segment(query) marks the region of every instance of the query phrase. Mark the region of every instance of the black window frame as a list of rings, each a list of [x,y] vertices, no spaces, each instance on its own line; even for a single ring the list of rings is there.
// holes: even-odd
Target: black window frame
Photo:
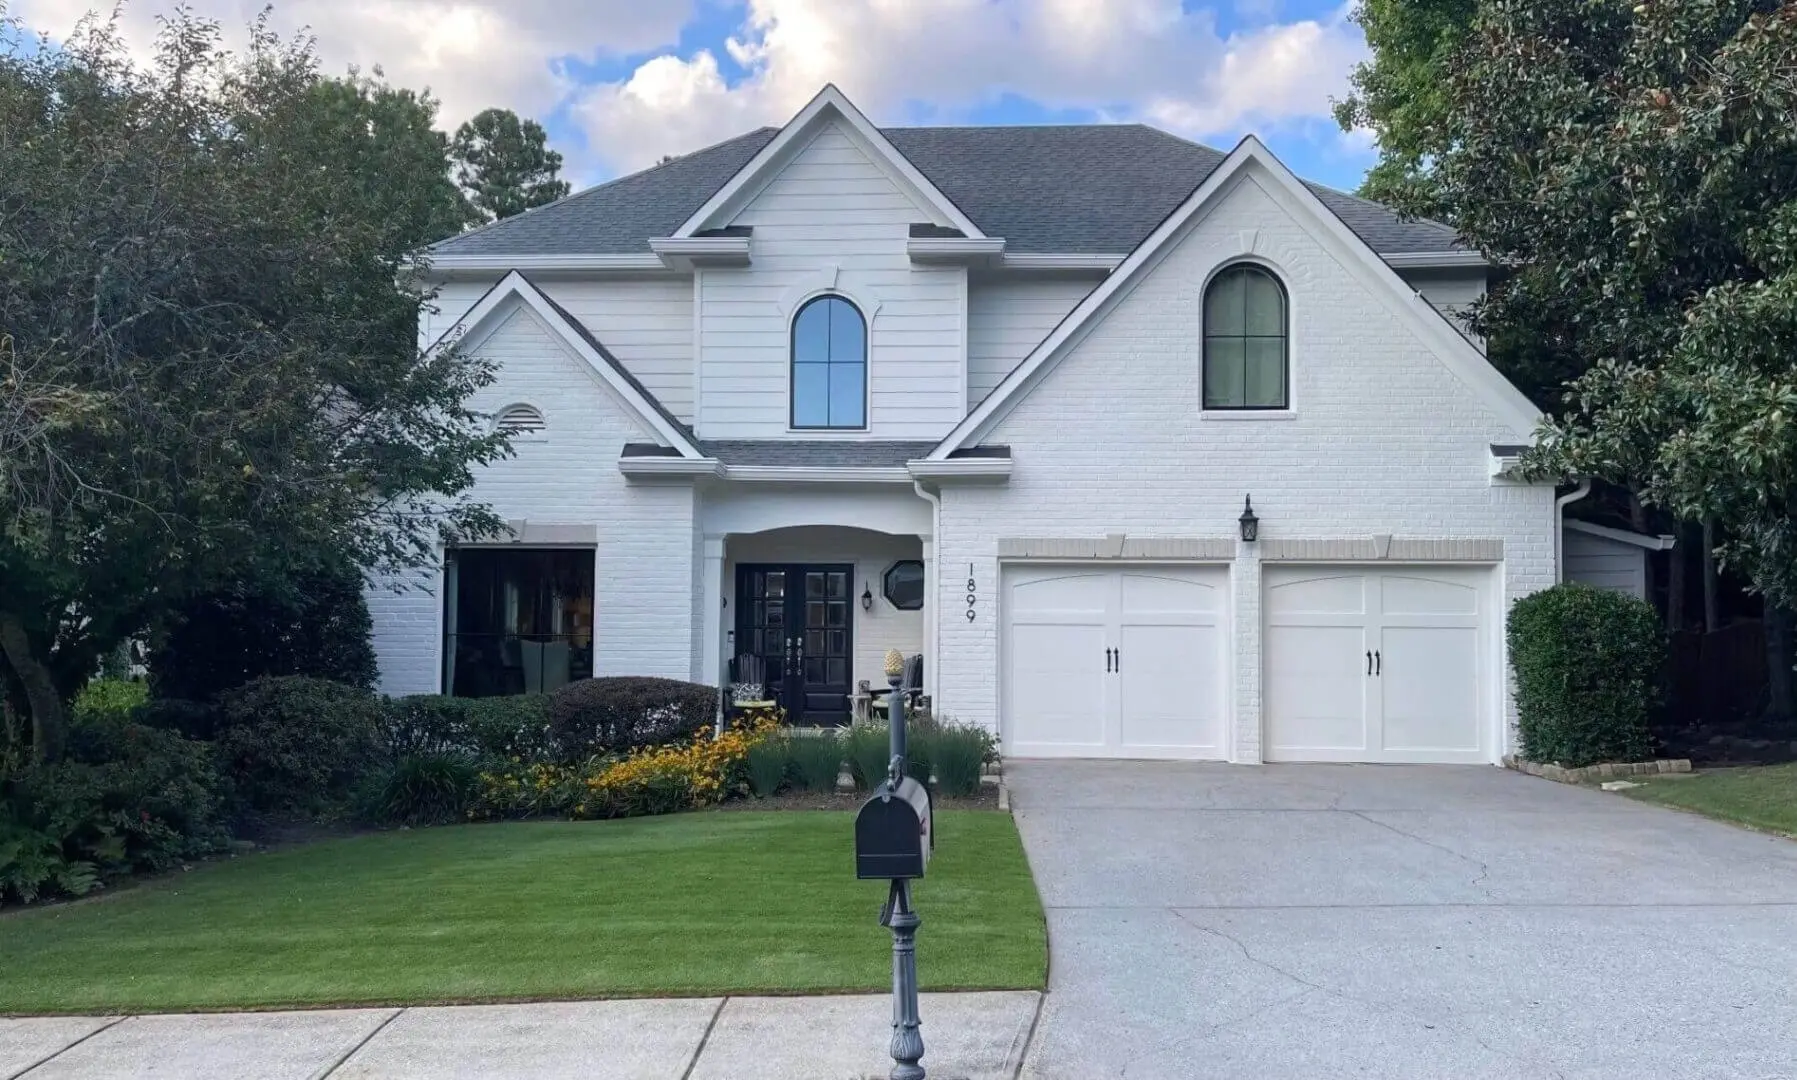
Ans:
[[[871,328],[865,313],[852,299],[837,292],[825,292],[809,298],[795,310],[789,325],[788,395],[789,407],[789,431],[867,431],[870,407],[869,359],[871,348]],[[805,313],[815,305],[829,301],[840,301],[859,319],[861,327],[861,354],[859,360],[862,387],[860,423],[856,424],[799,424],[796,412],[798,383],[797,328]],[[827,370],[840,366],[853,366],[849,360],[838,361],[833,355],[822,364]],[[830,398],[826,382],[826,416],[829,410]]]
[[[1243,261],[1228,264],[1218,270],[1205,285],[1200,306],[1201,326],[1201,364],[1199,384],[1201,410],[1205,412],[1289,412],[1291,408],[1291,317],[1289,292],[1280,276],[1269,268],[1257,262]],[[1241,404],[1211,404],[1208,397],[1208,373],[1212,358],[1212,340],[1219,340],[1270,340],[1276,338],[1281,342],[1281,402],[1273,405]],[[1278,335],[1246,333],[1247,317],[1244,309],[1243,320],[1244,333],[1238,334],[1212,334],[1209,322],[1211,292],[1227,278],[1236,273],[1252,273],[1262,275],[1273,282],[1279,293],[1282,331]],[[1245,371],[1242,386],[1246,387]]]
[[[921,559],[903,559],[895,562],[884,571],[881,576],[883,598],[897,610],[906,611],[918,611],[923,609],[928,587],[927,569]],[[919,591],[916,604],[901,603],[893,598],[890,580],[893,573],[903,567],[916,566],[918,573]]]

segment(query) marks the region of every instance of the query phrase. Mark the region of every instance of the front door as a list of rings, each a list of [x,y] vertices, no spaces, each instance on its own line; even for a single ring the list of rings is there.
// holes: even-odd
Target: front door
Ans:
[[[736,652],[760,657],[768,692],[786,711],[790,723],[811,726],[830,726],[849,723],[851,716],[853,566],[832,564],[743,564],[737,568]]]

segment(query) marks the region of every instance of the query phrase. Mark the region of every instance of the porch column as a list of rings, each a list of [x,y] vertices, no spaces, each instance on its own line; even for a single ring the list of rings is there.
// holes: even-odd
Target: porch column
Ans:
[[[722,687],[726,673],[723,662],[724,646],[724,536],[704,536],[701,547],[701,606],[703,618],[699,663],[699,681],[706,685]]]
[[[921,650],[924,660],[923,690],[935,709],[937,678],[937,646],[936,623],[937,599],[936,567],[933,550],[933,536],[919,535],[924,576],[923,637]]]

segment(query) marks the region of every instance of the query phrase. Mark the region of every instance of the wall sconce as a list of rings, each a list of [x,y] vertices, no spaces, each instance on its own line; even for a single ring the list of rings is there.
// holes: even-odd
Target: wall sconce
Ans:
[[[873,599],[869,585],[864,584],[864,590],[860,600],[861,605],[864,611],[871,611],[873,604]]]
[[[1251,503],[1251,496],[1245,496],[1244,510],[1239,519],[1241,541],[1248,543],[1256,542],[1258,535],[1258,519],[1253,511]]]

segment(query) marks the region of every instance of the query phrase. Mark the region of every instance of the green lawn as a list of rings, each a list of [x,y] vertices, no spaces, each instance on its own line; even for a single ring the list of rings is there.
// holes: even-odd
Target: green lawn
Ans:
[[[854,880],[850,812],[705,812],[610,822],[542,822],[477,825],[364,835],[221,862],[91,901],[0,916],[0,1013],[138,1011],[582,997],[874,991],[890,987],[890,935],[876,924],[886,885]],[[1046,978],[1045,919],[1012,819],[1001,812],[945,811],[937,815],[938,853],[914,895],[922,919],[917,964],[924,989],[1039,988]]]
[[[1639,800],[1682,809],[1762,830],[1797,837],[1797,764],[1713,769],[1685,777],[1647,777],[1643,786],[1627,790],[1626,794]]]

